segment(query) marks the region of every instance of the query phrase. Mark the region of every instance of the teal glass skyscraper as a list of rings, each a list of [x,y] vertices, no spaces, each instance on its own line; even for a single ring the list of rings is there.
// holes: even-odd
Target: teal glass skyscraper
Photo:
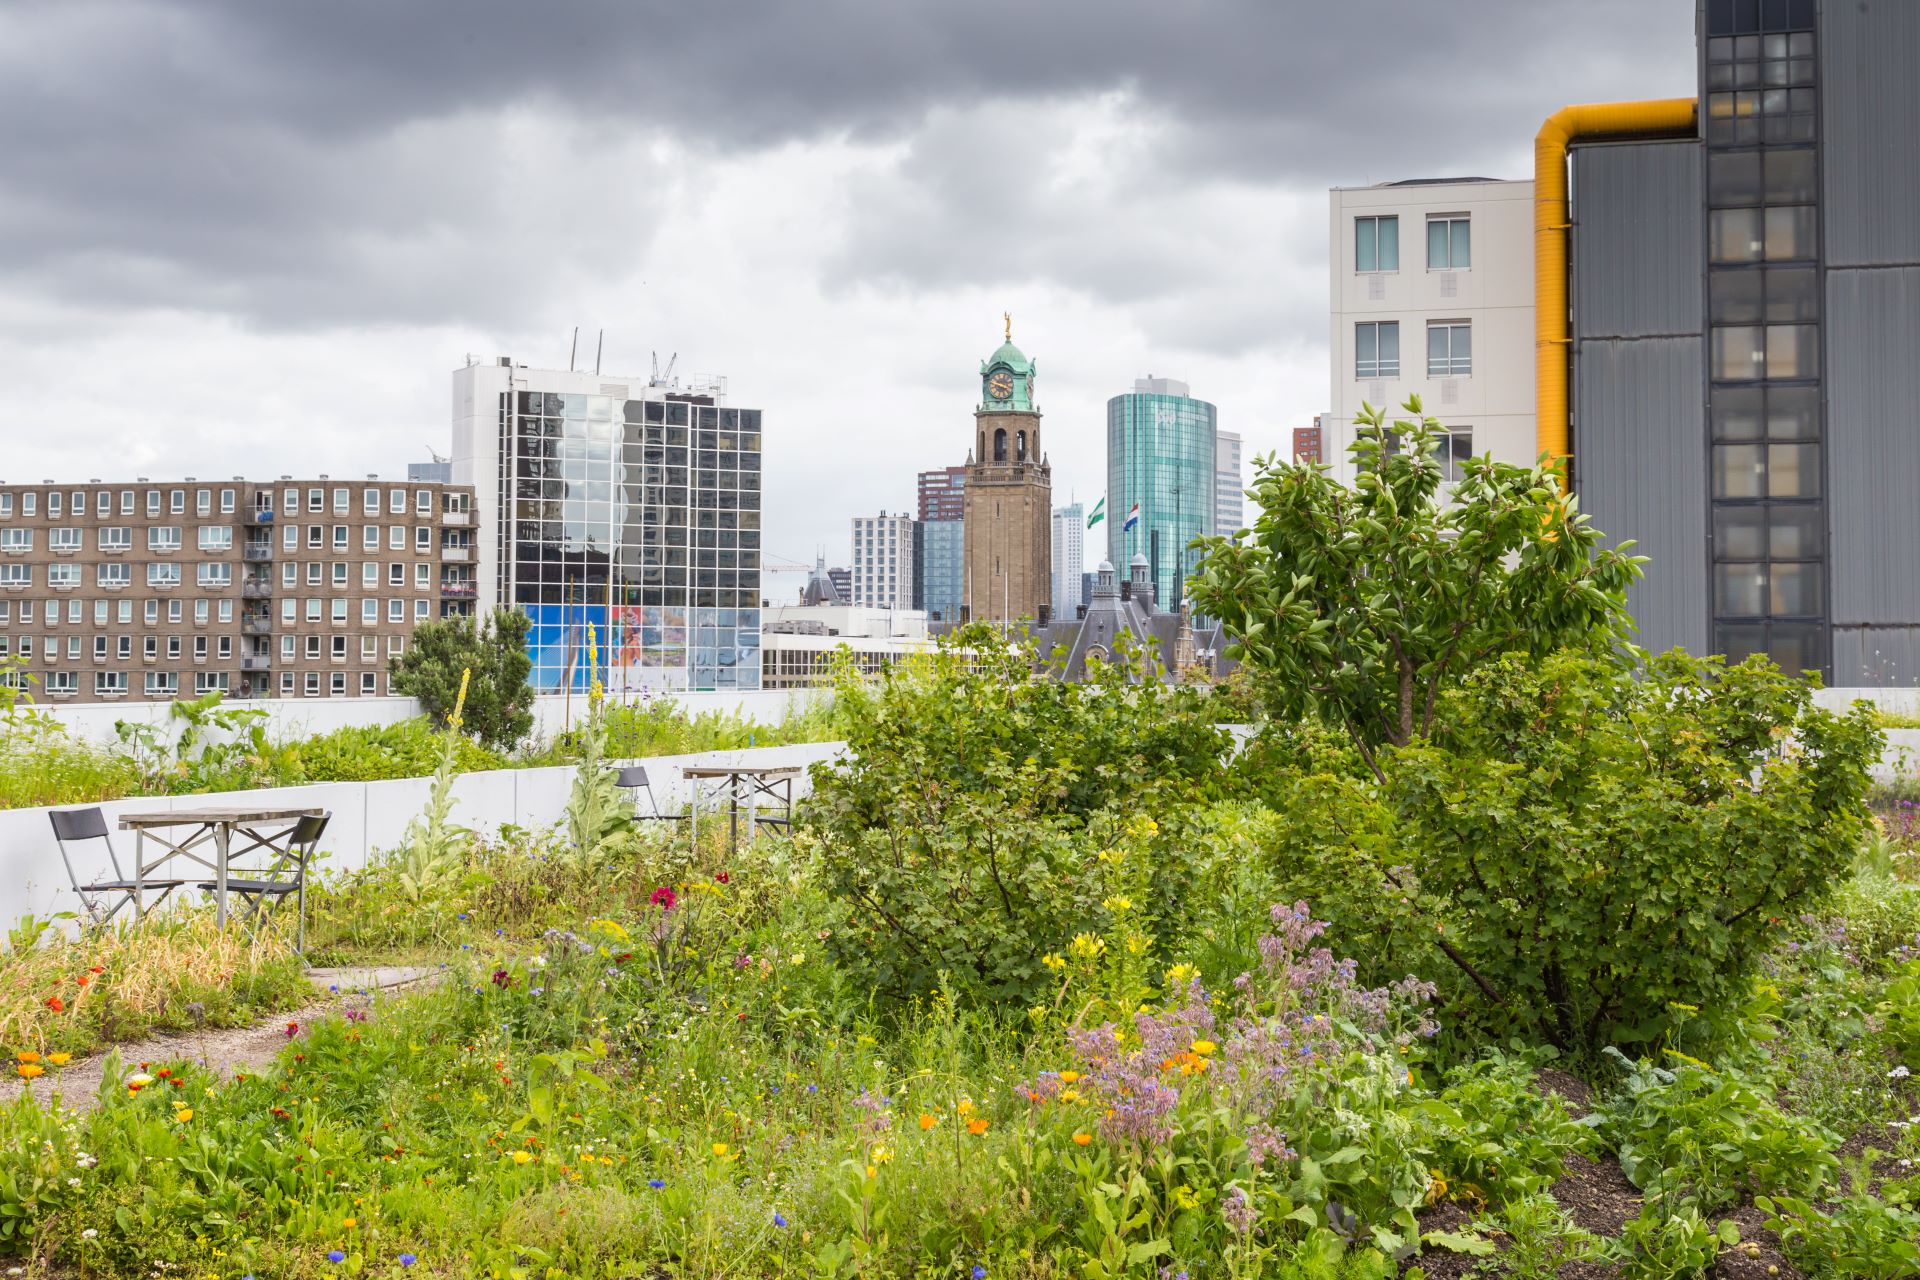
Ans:
[[[1190,397],[1188,384],[1170,379],[1149,377],[1137,380],[1133,391],[1108,400],[1108,480],[1107,559],[1123,573],[1135,555],[1145,555],[1161,608],[1176,610],[1185,598],[1185,578],[1197,564],[1199,553],[1188,546],[1196,537],[1214,533],[1217,409],[1213,404]]]

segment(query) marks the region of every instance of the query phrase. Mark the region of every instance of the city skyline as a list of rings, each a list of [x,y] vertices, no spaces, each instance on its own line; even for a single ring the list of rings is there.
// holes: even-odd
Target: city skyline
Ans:
[[[0,360],[15,372],[7,482],[206,474],[225,453],[245,453],[250,473],[405,475],[405,465],[446,451],[443,380],[469,355],[564,369],[577,324],[579,367],[603,369],[630,378],[679,353],[680,370],[728,376],[734,397],[770,413],[767,551],[793,561],[843,544],[850,513],[907,504],[907,484],[964,425],[973,392],[961,356],[1009,309],[1028,348],[1049,353],[1043,396],[1058,495],[1104,491],[1104,401],[1144,369],[1178,367],[1245,436],[1249,456],[1278,450],[1326,404],[1325,189],[1443,172],[1525,177],[1533,131],[1562,102],[1666,92],[1689,82],[1690,6],[1642,4],[1631,21],[1582,6],[1487,5],[1462,23],[1410,4],[1384,16],[1221,6],[1177,17],[1146,6],[1101,6],[1099,18],[1006,9],[1023,34],[1016,58],[991,57],[973,34],[1004,20],[995,14],[797,18],[774,7],[721,27],[697,11],[652,18],[512,9],[339,22],[248,6],[22,6],[0,17],[1,102],[23,129],[0,169],[20,198],[0,216]],[[1534,69],[1476,81],[1443,130],[1419,110],[1422,76],[1354,74],[1343,87],[1292,90],[1271,63],[1376,65],[1379,31],[1398,29],[1437,66],[1504,65],[1523,46]],[[679,63],[764,66],[766,74],[729,74],[727,94],[613,95],[617,74],[659,45]],[[859,77],[820,74],[849,42],[890,51]],[[975,175],[1008,162],[1061,176],[1054,183],[982,184]],[[76,462],[78,444],[118,465]]]

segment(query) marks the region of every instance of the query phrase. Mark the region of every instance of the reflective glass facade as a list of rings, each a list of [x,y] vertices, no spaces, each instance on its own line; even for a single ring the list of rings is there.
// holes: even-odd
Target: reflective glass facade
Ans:
[[[964,594],[964,523],[960,520],[921,521],[916,527],[915,550],[919,562],[916,566],[915,607],[926,610],[931,621],[958,621]]]
[[[1146,555],[1161,607],[1173,611],[1184,597],[1184,579],[1198,563],[1199,552],[1187,546],[1195,538],[1213,533],[1217,496],[1216,451],[1217,410],[1214,405],[1186,395],[1137,390],[1108,401],[1108,480],[1107,558],[1123,575],[1134,554]],[[1140,505],[1140,517],[1131,530],[1126,529],[1127,517],[1136,502]]]
[[[596,673],[611,693],[640,688],[755,689],[760,680],[761,411],[718,406],[710,396],[673,394],[659,400],[515,390],[501,422],[502,493],[507,513],[500,530],[504,599],[534,619],[528,642],[536,690],[584,692]]]
[[[1811,2],[1711,3],[1704,45],[1708,358],[1713,647],[1733,661],[1763,652],[1788,671],[1827,669],[1829,658],[1824,442],[1816,36]]]

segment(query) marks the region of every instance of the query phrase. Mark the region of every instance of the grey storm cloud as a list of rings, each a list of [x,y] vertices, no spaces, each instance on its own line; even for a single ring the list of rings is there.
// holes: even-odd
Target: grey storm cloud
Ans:
[[[1204,242],[1208,202],[1251,187],[1310,194],[1335,183],[1511,167],[1546,109],[1650,79],[1647,92],[1686,92],[1692,6],[1684,0],[1281,3],[1064,0],[1060,3],[752,0],[662,4],[498,0],[336,0],[314,3],[27,0],[0,11],[0,281],[15,291],[114,306],[186,306],[277,328],[449,319],[485,323],[526,302],[501,286],[510,254],[560,288],[569,270],[643,252],[675,180],[656,143],[725,156],[820,140],[904,148],[895,174],[859,179],[848,193],[846,248],[829,263],[834,279],[942,285],[954,270],[956,242],[1026,243],[1020,270],[1121,300],[1169,297],[1189,271],[1243,272]],[[1110,93],[1159,133],[1114,176],[1138,185],[1050,189],[1045,180],[1066,143],[1049,109]],[[1275,259],[1294,265],[1323,250],[1324,228],[1306,220],[1311,236]],[[1129,223],[1096,215],[1132,189],[1148,207]],[[1657,30],[1660,62],[1650,70],[1642,53]],[[1185,231],[1141,224],[1185,217]]]

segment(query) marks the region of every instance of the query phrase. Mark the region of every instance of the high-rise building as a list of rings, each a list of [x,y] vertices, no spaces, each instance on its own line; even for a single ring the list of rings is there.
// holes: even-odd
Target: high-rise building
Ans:
[[[1083,505],[1078,502],[1054,509],[1052,520],[1052,565],[1053,581],[1051,610],[1054,619],[1071,619],[1076,616],[1080,600],[1084,558],[1085,511]]]
[[[1909,65],[1920,42],[1920,7],[1906,0],[1699,0],[1696,97],[1570,107],[1547,118],[1537,136],[1532,184],[1448,182],[1334,193],[1335,415],[1329,454],[1351,439],[1349,406],[1363,393],[1377,404],[1417,388],[1450,428],[1476,431],[1472,449],[1516,462],[1562,457],[1582,511],[1613,539],[1633,538],[1651,562],[1628,597],[1642,645],[1740,657],[1762,652],[1787,669],[1815,669],[1834,685],[1912,684],[1920,675],[1920,581],[1903,559],[1920,541],[1920,507],[1909,494],[1920,467],[1920,434],[1910,430],[1920,336],[1920,173],[1910,140],[1920,134],[1920,85]],[[1426,327],[1431,381],[1386,377],[1385,325]],[[1404,272],[1385,256],[1386,218],[1425,222],[1429,270]],[[1466,373],[1455,327],[1471,321]],[[1524,386],[1531,414],[1504,411]]]
[[[829,580],[833,585],[841,602],[850,602],[852,594],[852,571],[844,567],[829,567],[826,572]]]
[[[139,701],[222,692],[241,698],[379,695],[388,693],[387,670],[420,622],[473,609],[471,490],[437,483],[329,480],[105,482],[0,486],[0,657],[17,659],[47,698]]]
[[[1305,428],[1294,428],[1292,434],[1292,461],[1299,463],[1321,463],[1325,461],[1322,436],[1324,415],[1315,415],[1313,426]]]
[[[1197,564],[1199,553],[1188,546],[1197,537],[1213,533],[1217,496],[1216,437],[1218,412],[1213,404],[1192,398],[1186,382],[1150,377],[1137,380],[1133,391],[1108,400],[1108,531],[1106,560],[1130,566],[1134,555],[1145,554],[1160,607],[1176,611],[1185,594],[1184,580]]]
[[[754,689],[760,680],[761,411],[726,405],[724,380],[694,384],[530,368],[503,359],[453,372],[454,474],[473,487],[489,533],[478,548],[481,592],[527,613],[533,623],[528,643],[536,689],[585,691],[596,673],[612,693],[633,689]]]
[[[955,622],[960,619],[964,593],[965,540],[963,519],[921,521],[916,526],[915,608],[924,610],[933,622]]]
[[[1353,421],[1363,402],[1396,412],[1411,394],[1420,394],[1424,411],[1446,423],[1449,434],[1439,451],[1445,479],[1456,480],[1466,459],[1480,453],[1530,465],[1534,458],[1534,341],[1532,317],[1532,182],[1462,178],[1410,180],[1360,188],[1337,188],[1331,193],[1332,413],[1323,416],[1321,449],[1336,476],[1352,481]]]
[[[907,514],[891,515],[884,512],[872,517],[855,516],[852,520],[852,604],[857,607],[904,610],[914,608],[915,590],[914,520]]]
[[[960,521],[964,519],[966,466],[951,466],[917,473],[918,519],[922,521]]]
[[[1213,532],[1230,536],[1241,528],[1244,522],[1244,496],[1245,482],[1243,474],[1242,438],[1238,432],[1216,431],[1216,501]]]
[[[1037,365],[1011,342],[1009,319],[1004,343],[980,366],[982,398],[976,410],[976,443],[967,468],[964,521],[965,563],[964,601],[972,620],[1044,621],[1051,609],[1051,472],[1040,440],[1040,414],[1032,392]]]

